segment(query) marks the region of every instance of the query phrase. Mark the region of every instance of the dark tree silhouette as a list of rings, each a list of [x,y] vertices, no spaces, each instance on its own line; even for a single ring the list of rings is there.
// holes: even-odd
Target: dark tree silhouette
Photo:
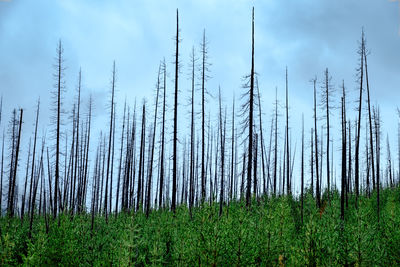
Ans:
[[[254,68],[254,6],[252,12],[252,41],[251,64],[250,82],[249,97],[249,108],[248,127],[249,131],[248,136],[249,141],[248,144],[248,157],[247,178],[246,199],[246,206],[249,207],[251,203],[251,177],[252,173],[253,155],[253,131],[254,97],[254,77],[255,73]]]
[[[176,19],[177,23],[176,28],[176,38],[175,45],[176,43],[175,62],[175,84],[174,107],[174,119],[173,142],[173,164],[172,197],[171,210],[175,213],[176,206],[177,184],[177,144],[178,140],[177,136],[178,122],[177,113],[178,115],[178,90],[179,56],[179,19],[178,10],[177,8]]]
[[[356,203],[356,207],[358,207],[359,185],[359,147],[361,132],[360,133],[361,127],[361,122],[362,100],[363,85],[364,65],[364,58],[365,44],[364,31],[362,31],[362,34],[360,47],[358,53],[360,57],[360,65],[358,71],[360,87],[359,88],[359,98],[358,111],[357,130],[355,144],[355,185]]]

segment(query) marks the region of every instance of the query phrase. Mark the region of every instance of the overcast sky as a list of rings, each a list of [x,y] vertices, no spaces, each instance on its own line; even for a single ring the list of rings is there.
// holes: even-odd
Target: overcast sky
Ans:
[[[10,0],[0,2],[0,93],[3,97],[3,117],[1,128],[9,118],[13,108],[25,108],[24,128],[28,130],[24,137],[29,138],[32,129],[36,101],[40,96],[42,104],[42,132],[48,128],[51,104],[50,97],[54,82],[52,75],[57,43],[60,38],[63,42],[66,71],[65,76],[67,93],[66,102],[71,102],[75,94],[78,72],[81,66],[83,75],[83,100],[86,105],[89,94],[93,95],[95,102],[95,121],[93,133],[97,136],[107,122],[107,102],[109,98],[112,61],[116,60],[117,72],[117,105],[119,118],[125,97],[132,107],[136,97],[139,104],[144,96],[152,103],[159,62],[165,57],[170,71],[169,89],[173,87],[173,69],[174,37],[176,28],[176,11],[178,7],[182,40],[180,58],[182,63],[180,85],[182,92],[181,102],[186,103],[187,90],[190,86],[188,75],[189,54],[193,45],[198,50],[204,28],[208,39],[211,68],[208,90],[215,95],[220,84],[224,97],[224,102],[230,107],[234,93],[237,97],[243,93],[241,78],[250,72],[251,24],[251,7],[255,6],[255,67],[258,74],[265,119],[265,128],[269,127],[270,113],[275,96],[275,87],[278,87],[278,97],[283,101],[285,81],[285,66],[289,71],[289,97],[291,113],[290,123],[293,130],[293,142],[300,144],[299,128],[301,124],[301,113],[305,115],[305,127],[308,132],[312,125],[312,85],[309,80],[316,76],[322,81],[324,69],[329,67],[334,87],[338,89],[343,79],[349,92],[349,106],[354,109],[356,97],[356,68],[358,64],[357,48],[363,26],[367,37],[369,79],[372,103],[380,105],[383,118],[383,138],[389,132],[394,156],[397,143],[396,135],[398,119],[396,109],[400,95],[400,4],[386,0],[364,0],[246,1],[242,0],[152,1],[77,1],[30,1]],[[339,133],[339,124],[334,122],[332,131]],[[181,120],[179,128],[186,128],[188,122]],[[336,150],[339,140],[335,136],[332,140]],[[338,111],[332,111],[335,121],[339,118]],[[349,112],[350,118],[356,118],[356,112]],[[335,98],[337,106],[340,100],[338,93]],[[26,141],[22,147],[26,151],[28,146]],[[69,111],[73,108],[66,105],[65,109]]]

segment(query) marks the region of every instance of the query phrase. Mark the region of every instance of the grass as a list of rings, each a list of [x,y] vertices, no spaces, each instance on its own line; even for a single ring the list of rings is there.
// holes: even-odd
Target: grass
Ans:
[[[340,195],[333,191],[329,205],[326,194],[323,198],[324,209],[318,210],[310,194],[306,194],[304,201],[304,219],[301,223],[299,200],[289,197],[267,198],[253,201],[251,209],[245,209],[245,202],[233,202],[224,208],[223,216],[218,216],[218,204],[212,205],[205,204],[194,209],[192,219],[186,206],[179,206],[175,214],[165,210],[153,211],[147,219],[144,213],[122,213],[117,216],[110,216],[107,225],[104,217],[98,215],[95,219],[95,230],[91,231],[91,214],[83,214],[74,216],[62,215],[55,221],[51,220],[47,234],[44,217],[35,217],[32,238],[28,239],[29,223],[27,216],[22,226],[20,219],[1,217],[0,222],[0,265],[55,266],[130,266],[325,266],[351,265],[356,266],[394,266],[400,264],[400,189],[383,189],[381,196],[381,208],[380,223],[378,224],[376,201],[375,194],[370,199],[362,195],[359,199],[359,208],[355,209],[354,197],[350,197],[344,223],[340,219]]]

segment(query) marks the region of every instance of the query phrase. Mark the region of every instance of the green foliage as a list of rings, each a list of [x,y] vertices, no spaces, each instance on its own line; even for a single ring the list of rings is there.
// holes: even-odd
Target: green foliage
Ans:
[[[90,214],[83,214],[72,217],[68,215],[62,215],[56,220],[50,219],[48,231],[43,217],[35,217],[32,232],[32,238],[28,238],[29,234],[29,219],[21,223],[20,219],[0,218],[0,266],[111,266],[257,266],[400,266],[400,189],[387,189],[382,191],[380,220],[378,223],[376,198],[374,192],[370,198],[359,196],[358,209],[355,208],[355,198],[350,197],[344,221],[340,220],[340,197],[338,191],[332,191],[330,197],[324,196],[321,209],[317,209],[315,201],[309,192],[304,196],[303,224],[300,219],[300,201],[291,197],[264,198],[253,201],[251,208],[246,208],[244,202],[233,202],[224,208],[223,214],[219,217],[218,204],[211,206],[206,203],[193,209],[192,218],[186,206],[178,207],[175,214],[165,210],[152,211],[147,219],[144,213],[122,213],[117,216],[110,216],[107,224],[104,217],[96,216],[92,232]]]

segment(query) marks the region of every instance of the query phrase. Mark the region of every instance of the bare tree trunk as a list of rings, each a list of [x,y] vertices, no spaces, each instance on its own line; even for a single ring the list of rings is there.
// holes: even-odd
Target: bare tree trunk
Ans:
[[[330,106],[329,105],[329,97],[331,93],[330,90],[330,79],[329,75],[328,68],[326,68],[325,73],[325,90],[324,95],[325,99],[324,102],[326,109],[326,113],[327,133],[327,144],[326,142],[327,160],[326,164],[327,172],[327,177],[328,197],[329,202],[330,200],[330,157],[329,151],[330,145],[330,125],[329,114],[330,116],[329,110]]]
[[[221,90],[219,87],[219,115],[220,139],[221,159],[221,173],[220,190],[219,203],[219,216],[223,215],[222,214],[222,210],[224,197],[224,173],[225,165],[224,167],[225,153],[225,134],[226,126],[225,128],[226,119],[226,115],[224,121],[224,126],[222,120],[222,111],[221,94]]]
[[[80,68],[78,79],[78,93],[77,108],[76,121],[75,125],[76,129],[75,133],[76,137],[74,135],[73,138],[75,138],[75,146],[74,163],[75,161],[73,173],[74,188],[72,200],[74,204],[75,202],[75,192],[76,180],[78,175],[79,167],[79,146],[79,137],[80,109],[80,105],[81,85],[81,70]],[[73,215],[74,208],[71,211]],[[73,207],[76,207],[75,206],[73,203]],[[57,190],[57,188],[54,189]]]
[[[344,97],[342,97],[341,100],[341,116],[342,122],[341,120],[342,126],[342,159],[341,186],[341,219],[344,220],[344,207],[345,203],[346,185],[346,135],[347,137],[346,128],[346,120],[344,110]],[[344,83],[343,85],[343,94],[344,92]]]
[[[27,161],[26,173],[25,178],[24,193],[22,198],[21,211],[21,226],[23,223],[23,219],[25,211],[26,195],[28,179],[29,166],[30,162],[31,144],[31,138],[29,141],[29,147]],[[1,212],[1,205],[0,207],[0,214]]]
[[[177,184],[177,132],[177,128],[178,100],[178,83],[179,61],[179,23],[178,10],[177,8],[176,18],[177,22],[176,37],[176,41],[175,64],[175,90],[174,113],[174,121],[173,144],[173,178],[172,193],[172,197],[171,210],[175,213],[176,206]]]
[[[194,103],[195,75],[195,63],[196,61],[195,56],[194,47],[192,48],[191,61],[192,66],[191,87],[191,128],[190,155],[190,175],[189,206],[189,210],[191,218],[192,216],[192,208],[194,200],[194,184],[194,172],[195,168],[194,163],[194,152],[195,132],[194,107]]]
[[[62,80],[62,76],[63,66],[62,68],[63,59],[62,54],[63,56],[63,50],[61,41],[60,39],[57,51],[57,107],[57,118],[56,141],[56,151],[55,174],[55,188],[59,188],[59,166],[60,144],[60,132],[61,112],[61,98]],[[57,216],[57,200],[58,196],[57,194],[57,190],[54,190],[54,195],[53,218],[55,219]]]
[[[111,106],[110,117],[109,138],[108,144],[107,163],[106,182],[105,186],[104,205],[104,211],[106,222],[107,224],[108,222],[108,209],[107,211],[108,205],[108,199],[107,201],[108,195],[108,183],[110,171],[111,150],[112,146],[112,135],[113,123],[114,101],[115,81],[115,61],[113,62],[112,83],[112,91]]]
[[[34,174],[35,162],[36,148],[37,132],[39,113],[40,103],[40,99],[38,99],[36,115],[35,130],[34,138],[33,142],[33,146],[32,161],[31,167],[30,186],[29,196],[28,213],[30,214],[31,207],[32,203],[31,204],[33,186]]]
[[[23,109],[20,109],[20,114],[19,125],[17,142],[15,155],[15,159],[14,163],[15,165],[13,169],[13,175],[12,184],[10,201],[9,210],[10,217],[13,217],[15,209],[14,204],[16,182],[16,179],[18,163],[19,150],[20,144],[21,135],[22,123],[23,113]]]
[[[304,205],[303,201],[304,187],[304,114],[302,114],[302,144],[301,161],[301,221],[303,225],[303,211]]]
[[[233,97],[232,110],[232,128],[231,132],[232,136],[231,139],[231,165],[230,182],[230,186],[229,192],[230,194],[229,199],[231,202],[233,198],[234,184],[234,176],[235,178],[234,168],[235,164],[234,163],[235,152],[234,150],[235,144],[234,140],[235,142],[235,97]]]
[[[274,197],[276,196],[277,182],[277,170],[278,154],[277,156],[278,148],[278,110],[277,91],[277,87],[276,89],[275,110],[275,115],[274,113],[275,119],[275,125],[274,136],[275,134],[274,141],[274,171],[273,169],[274,175],[274,186],[273,193]]]
[[[291,193],[290,182],[290,155],[289,136],[289,121],[288,104],[289,106],[288,99],[288,70],[286,66],[286,138],[286,167],[287,191],[287,195],[290,195]]]
[[[320,198],[320,188],[319,183],[320,185],[319,174],[319,166],[318,143],[317,124],[316,104],[316,83],[317,79],[316,78],[311,81],[313,81],[314,89],[314,133],[315,149],[315,153],[316,173],[316,194],[317,202],[317,206],[319,209],[321,205]]]
[[[5,135],[3,130],[2,148],[1,166],[0,181],[0,219],[2,216],[2,206],[3,190],[3,183],[4,165],[4,147]]]
[[[266,192],[265,183],[266,185],[265,176],[265,165],[264,146],[263,130],[262,123],[262,117],[261,104],[259,88],[258,83],[258,79],[256,79],[257,92],[258,96],[259,115],[259,123],[261,142],[260,141],[261,149],[261,156],[262,166],[263,184],[263,194],[267,193]]]
[[[253,111],[254,99],[254,8],[253,6],[252,13],[252,59],[251,64],[250,85],[250,89],[249,94],[250,92],[249,103],[249,117],[248,121],[249,133],[248,137],[249,141],[248,150],[248,162],[247,178],[246,201],[246,206],[249,207],[251,203],[251,182],[252,168],[253,160],[252,156],[253,142],[253,115],[254,109]]]
[[[116,197],[115,214],[117,217],[118,211],[119,197],[121,172],[122,166],[122,162],[123,156],[122,154],[124,146],[124,136],[125,124],[126,106],[126,99],[125,101],[124,108],[123,123],[121,135],[121,139],[120,154],[120,159],[119,163],[118,176],[117,188]]]
[[[355,183],[356,203],[356,208],[358,208],[359,185],[359,148],[360,138],[361,132],[360,134],[361,120],[362,100],[363,82],[363,78],[364,56],[364,31],[362,31],[362,35],[361,46],[359,53],[360,55],[360,77],[359,82],[360,80],[359,99],[358,115],[357,128],[356,143],[355,150]]]
[[[207,44],[205,34],[205,29],[203,32],[203,38],[201,46],[202,60],[201,82],[202,98],[201,103],[202,101],[202,128],[201,132],[202,138],[202,155],[201,162],[202,160],[201,167],[202,165],[201,174],[201,199],[202,203],[205,199],[206,195],[206,181],[207,171],[205,165],[205,94],[206,92],[205,83],[207,79],[208,64],[207,59],[208,58],[207,53]]]
[[[150,166],[148,177],[147,199],[146,213],[146,217],[148,217],[151,203],[150,198],[151,187],[152,181],[153,164],[155,145],[155,140],[157,124],[158,104],[160,85],[161,66],[161,64],[159,67],[157,82],[157,88],[156,97],[155,110],[153,126],[152,138],[151,145]]]
[[[84,178],[84,196],[83,205],[86,206],[86,196],[88,179],[88,173],[89,163],[88,165],[89,157],[89,153],[90,137],[91,125],[92,107],[92,96],[90,95],[89,101],[89,105],[88,124],[87,136],[86,153],[85,169]]]
[[[159,201],[159,205],[160,209],[162,207],[163,199],[164,179],[164,173],[165,147],[165,135],[166,105],[166,68],[165,59],[164,59],[162,64],[163,78],[163,109],[162,114],[163,112],[162,119],[161,142],[161,153],[160,158],[161,156],[160,167],[160,182]]]
[[[138,211],[142,202],[141,203],[142,198],[141,198],[144,185],[144,168],[145,148],[145,127],[146,129],[145,122],[145,104],[143,104],[142,119],[141,141],[140,148],[139,168],[138,179],[137,197],[136,202],[137,200],[136,206],[136,210]]]
[[[378,223],[379,225],[380,217],[380,120],[379,107],[378,109],[374,109],[374,113],[375,131],[376,152],[376,158],[377,162],[376,163],[376,179],[377,185],[376,183],[377,189],[377,209]]]
[[[373,189],[375,189],[375,166],[374,157],[373,138],[373,134],[372,129],[373,127],[372,122],[372,118],[370,100],[370,93],[368,76],[367,59],[367,54],[365,50],[365,45],[364,48],[364,55],[365,71],[366,79],[367,91],[368,111],[369,132],[369,137],[370,145],[369,143],[370,149],[370,154],[372,170],[372,175]],[[369,187],[368,189],[368,196],[369,194]]]

